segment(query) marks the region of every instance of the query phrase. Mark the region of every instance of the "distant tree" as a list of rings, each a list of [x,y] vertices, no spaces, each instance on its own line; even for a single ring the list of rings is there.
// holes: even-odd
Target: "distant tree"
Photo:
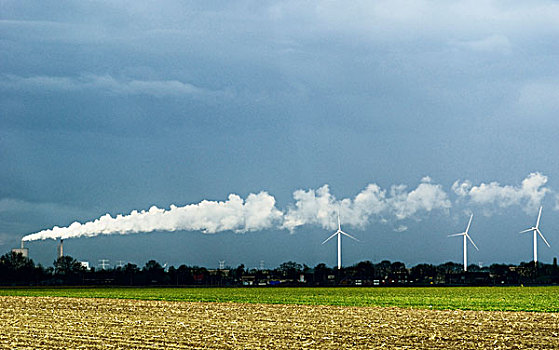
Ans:
[[[460,264],[452,262],[446,262],[446,263],[437,266],[438,271],[443,274],[450,273],[459,273],[463,271],[463,264]]]
[[[0,281],[9,283],[26,284],[33,281],[37,272],[38,272],[32,260],[24,256],[20,253],[9,252],[0,257]]]
[[[151,272],[154,271],[163,271],[164,269],[161,265],[161,264],[154,260],[149,260],[145,265],[143,269],[143,271]]]
[[[469,272],[478,272],[482,271],[482,269],[479,265],[473,264],[468,265],[468,268],[467,268]]]
[[[406,267],[404,263],[400,262],[395,262],[391,264],[391,272],[394,273],[405,271],[406,271]]]
[[[142,270],[145,276],[147,284],[161,284],[167,282],[167,280],[164,269],[157,261],[153,260],[149,260],[146,264]]]
[[[416,282],[421,283],[430,283],[435,280],[437,274],[437,270],[435,266],[430,264],[419,264],[411,268],[410,279]]]
[[[520,280],[524,283],[529,283],[536,278],[538,269],[538,268],[537,264],[536,266],[533,261],[529,261],[531,262],[521,262],[519,266],[516,269],[520,278]]]
[[[391,269],[391,262],[387,260],[384,260],[379,263],[375,265],[376,274],[379,279],[388,279],[389,276],[392,270]]]
[[[124,283],[130,285],[135,285],[136,281],[138,275],[140,270],[137,265],[131,263],[127,263],[121,270],[124,278]]]
[[[167,271],[167,275],[171,284],[178,285],[177,276],[177,270],[174,266],[170,266]]]
[[[192,268],[189,267],[183,264],[177,269],[177,284],[182,285],[188,285],[193,284],[193,279]]]
[[[491,264],[489,268],[491,274],[499,276],[504,276],[510,270],[508,265],[502,264]]]
[[[374,264],[370,261],[363,261],[361,262],[360,262],[356,265],[357,275],[358,278],[364,280],[374,280],[375,270]]]
[[[327,267],[325,263],[319,263],[321,264],[317,264],[314,268],[314,282],[318,284],[321,284],[327,282],[327,276],[331,273],[331,269]]]
[[[50,267],[46,268],[39,264],[35,267],[34,280],[34,284],[39,284],[44,283],[52,277],[53,269],[54,268]]]
[[[136,264],[128,263],[127,264],[123,266],[122,270],[126,273],[134,274],[139,272],[139,269],[137,265]]]
[[[80,262],[70,256],[62,256],[53,262],[54,267],[54,271],[56,275],[71,275],[79,273],[85,271],[85,269]]]
[[[513,265],[499,264],[492,264],[489,268],[490,275],[494,284],[500,285],[505,284],[515,284],[520,283],[518,278],[520,278],[517,267]]]
[[[208,276],[209,278],[209,273],[207,269],[205,267],[193,266],[192,269],[192,274],[193,282],[196,284],[207,284],[210,282]],[[241,275],[241,277],[243,272],[244,274],[244,265],[240,265],[238,268]]]
[[[54,268],[54,273],[55,277],[61,280],[65,284],[73,284],[82,283],[85,271],[85,269],[80,262],[70,256],[62,256],[53,262]]]
[[[243,276],[245,272],[245,268],[244,264],[240,264],[234,271],[234,275],[233,277],[238,280]]]
[[[24,257],[21,253],[9,252],[0,257],[0,264],[9,269],[16,271],[33,265],[32,261],[28,257]]]
[[[405,264],[401,262],[395,262],[391,264],[391,272],[389,276],[391,283],[395,282],[396,283],[401,283],[404,281],[408,280],[408,271],[406,268]]]
[[[303,271],[303,267],[302,265],[292,261],[288,261],[281,264],[278,269],[280,272],[285,278],[292,279],[296,280]]]

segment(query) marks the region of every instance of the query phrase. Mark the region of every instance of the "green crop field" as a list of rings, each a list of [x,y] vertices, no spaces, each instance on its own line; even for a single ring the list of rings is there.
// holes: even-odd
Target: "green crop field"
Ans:
[[[44,296],[65,297],[130,299],[205,302],[224,302],[247,303],[320,305],[398,307],[408,308],[513,311],[559,312],[559,287],[425,287],[403,288],[351,288],[347,287],[341,288],[4,288],[0,289],[0,296]]]

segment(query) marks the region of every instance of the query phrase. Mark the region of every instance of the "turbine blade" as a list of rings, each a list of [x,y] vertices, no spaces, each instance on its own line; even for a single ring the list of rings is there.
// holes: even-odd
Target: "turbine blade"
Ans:
[[[346,236],[359,242],[360,242],[360,240],[342,231],[340,231],[340,233]]]
[[[472,244],[476,249],[477,250],[479,251],[479,249],[471,238],[467,233],[466,235],[465,235]]]
[[[328,241],[334,237],[339,233],[337,232],[336,232],[329,237],[323,242],[321,243],[324,244]]]
[[[465,233],[467,234],[469,232],[469,228],[470,228],[473,217],[473,214],[471,214],[467,227]]]
[[[341,230],[341,227],[340,214],[338,209],[338,218],[337,216],[338,220],[338,230]]]
[[[549,248],[550,246],[550,245],[545,238],[539,229],[537,229],[537,231],[540,236],[546,244]]]
[[[544,207],[540,206],[539,212],[535,228],[537,229],[539,228],[539,224],[541,216],[542,210],[542,208]]]
[[[531,229],[527,229],[519,232],[519,233],[523,233],[530,232],[534,230],[534,228],[529,228]]]
[[[461,236],[465,235],[465,233],[464,233],[458,233],[454,234],[451,234],[446,237]]]

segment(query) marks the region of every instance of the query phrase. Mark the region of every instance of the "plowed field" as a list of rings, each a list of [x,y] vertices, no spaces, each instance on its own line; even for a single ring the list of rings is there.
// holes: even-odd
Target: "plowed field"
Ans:
[[[265,348],[288,349],[312,348],[319,349],[357,348],[368,349],[381,347],[390,348],[462,349],[477,348],[500,349],[504,348],[547,349],[559,348],[559,313],[545,313],[478,311],[446,311],[391,308],[219,303],[203,303],[102,299],[35,297],[0,297],[0,347],[7,349],[257,349]]]

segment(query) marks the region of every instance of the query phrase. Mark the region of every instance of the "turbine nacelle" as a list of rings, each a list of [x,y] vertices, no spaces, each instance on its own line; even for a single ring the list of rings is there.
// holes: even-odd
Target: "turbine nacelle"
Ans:
[[[477,250],[479,251],[478,247],[476,245],[468,233],[470,228],[473,217],[473,214],[471,214],[467,227],[465,231],[461,233],[459,233],[448,235],[448,237],[459,236],[465,236],[472,244],[476,249]]]
[[[332,238],[339,234],[345,235],[346,236],[356,241],[360,242],[358,239],[341,230],[341,224],[339,212],[338,213],[337,219],[338,223],[338,230],[329,237],[323,242],[321,243],[323,244],[330,240]]]
[[[460,233],[448,235],[448,237],[461,236],[465,236],[471,243],[474,247],[475,249],[479,251],[479,249],[476,245],[472,239],[467,233],[463,232],[464,233]]]
[[[361,242],[358,239],[344,232],[345,231],[338,230],[330,236],[324,241],[321,243],[324,244],[328,241],[334,237],[339,234],[344,235],[356,241]]]

